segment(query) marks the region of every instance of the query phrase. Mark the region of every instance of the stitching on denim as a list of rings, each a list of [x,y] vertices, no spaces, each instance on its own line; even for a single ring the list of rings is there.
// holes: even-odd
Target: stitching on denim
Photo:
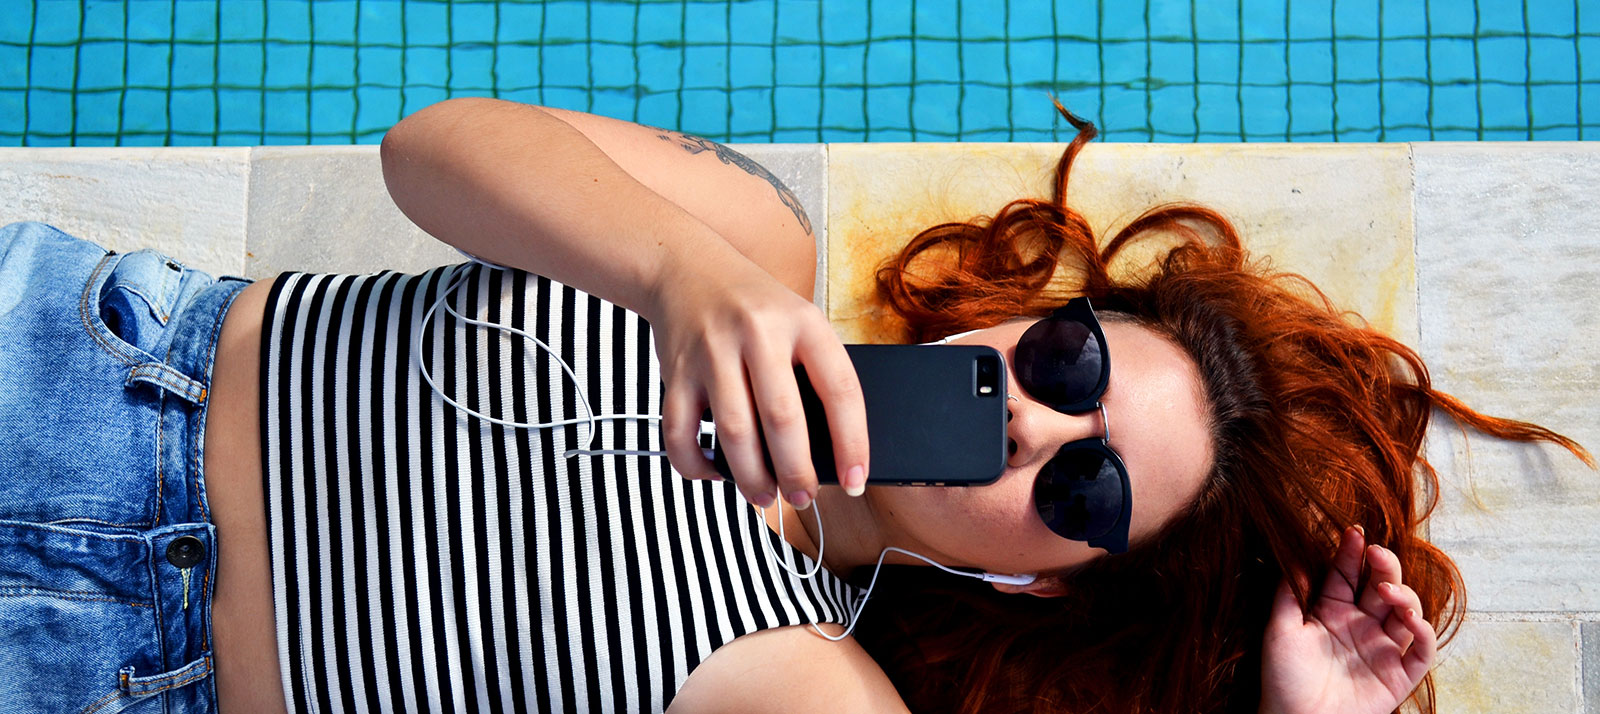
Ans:
[[[212,671],[211,656],[206,656],[201,658],[205,665],[197,666],[186,672],[181,669],[177,672],[168,673],[151,678],[148,682],[137,685],[141,693],[134,696],[144,696],[156,694],[174,688],[181,687],[210,675]],[[154,686],[163,679],[174,677],[178,678],[173,681]],[[136,685],[128,684],[130,690]]]
[[[163,435],[165,419],[165,391],[158,391],[156,443],[156,466],[157,486],[155,504],[154,522],[158,524],[162,522],[161,515],[163,507],[164,465]]]
[[[29,586],[6,586],[0,588],[0,597],[19,597],[35,595],[46,595],[72,600],[105,602],[121,604],[138,607],[155,607],[150,603],[138,602],[106,597],[101,593],[78,591],[68,591]]]
[[[209,608],[205,616],[205,622],[207,626],[202,628],[202,648],[207,650],[211,649],[209,644],[210,624],[210,617],[211,613],[209,609],[210,602],[208,594],[209,575],[215,567],[208,563],[208,567],[203,571],[202,578],[202,591],[200,595],[200,601]]]
[[[126,678],[125,674],[119,673],[119,688],[105,695],[100,699],[87,705],[84,709],[80,710],[78,714],[91,714],[102,709],[110,702],[122,696],[121,684]]]
[[[88,518],[66,518],[30,525],[57,525],[75,523],[90,523],[107,526],[116,527],[143,527],[148,528],[153,526],[153,522],[147,521],[123,522],[111,522],[98,519]]]
[[[104,350],[125,364],[136,364],[139,360],[124,354],[118,346],[108,342],[104,335],[101,335],[90,318],[88,309],[89,295],[95,285],[99,283],[98,277],[111,257],[118,254],[110,252],[104,256],[93,271],[80,296],[80,319],[86,331]]]

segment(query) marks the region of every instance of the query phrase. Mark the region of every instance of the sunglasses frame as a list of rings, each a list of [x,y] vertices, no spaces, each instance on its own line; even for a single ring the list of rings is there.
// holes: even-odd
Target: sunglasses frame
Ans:
[[[1063,445],[1052,461],[1068,450],[1088,450],[1096,452],[1110,461],[1121,482],[1121,508],[1117,518],[1105,531],[1080,538],[1073,538],[1062,534],[1045,514],[1046,503],[1057,503],[1054,499],[1040,500],[1045,469],[1041,469],[1034,485],[1035,504],[1040,516],[1051,530],[1064,538],[1086,542],[1089,546],[1102,548],[1111,554],[1119,554],[1127,551],[1129,525],[1131,518],[1131,487],[1128,472],[1120,456],[1110,445],[1106,436],[1077,440]],[[1109,383],[1110,358],[1103,331],[1088,297],[1077,297],[1028,328],[1019,341],[1019,346],[1047,322],[1071,321],[1089,327],[1101,351],[1101,369],[1096,384],[1087,397],[1068,404],[1061,405],[1046,403],[1059,413],[1077,414],[1104,408],[1100,401]],[[1018,382],[1024,391],[1032,393],[1019,371]]]

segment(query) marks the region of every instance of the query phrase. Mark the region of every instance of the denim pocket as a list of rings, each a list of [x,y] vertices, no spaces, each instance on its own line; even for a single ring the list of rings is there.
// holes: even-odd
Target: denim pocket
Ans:
[[[101,266],[100,271],[109,270],[95,295],[96,285],[93,279],[86,286],[82,300],[87,329],[109,352],[128,363],[143,363],[152,361],[173,314],[185,268],[173,260],[157,252],[142,250],[108,258],[114,264]]]
[[[137,532],[125,529],[102,532],[0,520],[0,711],[105,712],[121,710],[134,702],[119,688],[120,670],[131,665],[143,671],[160,671],[150,644],[159,642],[147,543]]]

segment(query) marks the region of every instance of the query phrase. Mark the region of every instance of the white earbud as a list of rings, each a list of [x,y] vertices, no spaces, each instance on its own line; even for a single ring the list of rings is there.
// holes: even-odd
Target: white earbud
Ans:
[[[1036,580],[1036,576],[1032,574],[1005,575],[990,573],[984,573],[977,575],[982,581],[1019,586],[1025,586],[1031,584]]]

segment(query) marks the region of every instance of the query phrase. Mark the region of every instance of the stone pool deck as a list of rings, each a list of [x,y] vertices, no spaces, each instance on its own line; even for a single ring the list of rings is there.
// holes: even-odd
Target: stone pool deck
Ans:
[[[1103,235],[1159,201],[1198,201],[1232,217],[1252,250],[1310,278],[1336,301],[1421,351],[1439,388],[1490,414],[1536,421],[1600,449],[1600,144],[1498,143],[1160,145],[1096,144],[1082,152],[1069,199]],[[287,269],[356,272],[393,268],[413,271],[459,259],[455,252],[416,229],[390,202],[382,184],[376,146],[345,147],[0,149],[0,223],[39,219],[121,251],[151,246],[210,273],[265,277]],[[1445,422],[1432,433],[1428,450],[1444,482],[1429,536],[1457,560],[1467,583],[1469,616],[1437,669],[1440,712],[1600,712],[1600,476],[1563,451],[1465,435]],[[734,145],[788,182],[818,227],[818,301],[847,341],[871,341],[881,326],[864,301],[873,265],[923,226],[991,213],[1012,197],[1045,195],[1061,145],[1045,144]]]

